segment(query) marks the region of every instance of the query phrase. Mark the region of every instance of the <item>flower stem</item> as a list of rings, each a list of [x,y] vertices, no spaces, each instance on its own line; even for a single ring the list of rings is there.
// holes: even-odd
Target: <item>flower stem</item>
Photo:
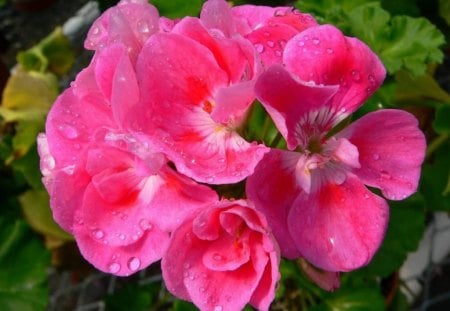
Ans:
[[[428,146],[426,153],[426,158],[428,158],[444,143],[450,138],[449,134],[443,134],[437,137],[432,141],[430,143]]]

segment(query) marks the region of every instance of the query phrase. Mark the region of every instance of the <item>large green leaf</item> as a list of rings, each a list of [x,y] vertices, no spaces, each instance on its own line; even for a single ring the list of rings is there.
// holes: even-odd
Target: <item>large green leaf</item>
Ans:
[[[421,238],[425,227],[425,218],[424,199],[419,193],[404,201],[398,202],[390,201],[390,220],[386,235],[382,245],[369,265],[363,269],[357,272],[358,273],[387,277],[392,273],[398,270],[406,258],[408,253],[416,249]]]
[[[48,252],[37,237],[22,220],[15,220],[4,216],[0,216],[0,310],[5,311],[32,311],[45,310],[48,299],[48,288],[46,283],[47,277],[47,269],[50,264],[50,256]]]
[[[450,135],[450,105],[441,105],[436,109],[436,113],[435,118],[433,122],[433,127],[436,132],[440,134],[446,134]]]
[[[445,42],[443,34],[430,22],[424,18],[415,18],[407,16],[395,16],[391,18],[390,14],[386,11],[382,9],[379,3],[371,3],[357,7],[349,13],[352,33],[367,43],[381,58],[390,73],[398,72],[401,69],[405,69],[416,75],[424,74],[428,63],[438,63],[442,62],[443,54],[440,48]]]

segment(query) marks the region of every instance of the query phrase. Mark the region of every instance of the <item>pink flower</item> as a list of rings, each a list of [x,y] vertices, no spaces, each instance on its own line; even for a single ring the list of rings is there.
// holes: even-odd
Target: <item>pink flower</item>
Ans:
[[[417,120],[409,113],[399,110],[381,110],[367,114],[337,134],[331,134],[330,130],[359,107],[364,100],[378,88],[384,78],[385,72],[381,63],[368,47],[356,39],[345,37],[334,27],[326,25],[309,28],[291,39],[286,45],[283,57],[283,65],[274,65],[262,74],[256,86],[257,97],[263,104],[286,140],[290,151],[273,149],[259,164],[255,170],[255,174],[248,178],[247,195],[266,216],[280,245],[282,254],[288,258],[303,257],[317,267],[330,271],[350,271],[368,263],[381,243],[388,222],[388,205],[384,199],[368,190],[364,185],[379,188],[386,198],[392,200],[404,199],[416,191],[425,149],[425,140],[417,125]]]
[[[136,68],[140,93],[145,94],[133,114],[134,119],[129,120],[129,124],[138,130],[156,137],[162,150],[175,165],[178,171],[200,182],[213,184],[234,183],[244,179],[253,172],[254,168],[268,150],[265,146],[248,142],[239,135],[238,130],[245,119],[250,105],[254,99],[254,85],[258,70],[258,64],[252,44],[233,31],[234,21],[227,3],[222,0],[213,0],[205,3],[200,19],[186,17],[175,24],[169,33],[157,33],[149,38],[144,45],[136,63]]]
[[[128,275],[146,267],[162,257],[169,243],[169,235],[182,221],[185,217],[206,204],[217,200],[217,194],[206,186],[199,185],[176,172],[167,165],[167,157],[153,144],[151,136],[128,129],[125,125],[130,110],[141,99],[131,55],[123,44],[115,43],[104,47],[96,53],[89,67],[81,72],[73,83],[57,100],[49,113],[46,124],[46,134],[41,134],[38,139],[44,183],[51,197],[51,206],[55,220],[66,230],[73,234],[84,257],[100,270],[118,275]]]
[[[168,289],[179,298],[191,301],[202,310],[241,310],[248,303],[260,310],[268,310],[270,303],[274,299],[276,282],[280,279],[278,268],[280,259],[278,247],[268,228],[266,221],[263,215],[252,208],[249,202],[242,200],[235,201],[221,201],[184,222],[173,234],[170,245],[162,261],[163,277]]]

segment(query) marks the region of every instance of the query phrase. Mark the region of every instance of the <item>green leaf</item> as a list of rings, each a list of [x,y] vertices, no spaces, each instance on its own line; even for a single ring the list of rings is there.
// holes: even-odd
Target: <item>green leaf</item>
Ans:
[[[53,219],[51,210],[49,204],[49,196],[45,190],[29,190],[20,196],[19,198],[25,218],[31,227],[36,231],[52,238],[53,244],[61,244],[66,241],[72,241],[73,237],[58,226]],[[55,243],[55,239],[59,240],[61,243]]]
[[[11,165],[15,172],[21,174],[28,184],[32,186],[32,188],[37,189],[42,189],[43,187],[41,179],[42,177],[39,168],[39,159],[38,155],[35,144],[32,149],[31,149],[23,156],[19,158],[14,160]]]
[[[0,216],[0,305],[2,311],[31,311],[46,310],[48,298],[48,288],[46,283],[47,277],[47,269],[50,264],[50,255],[36,236],[23,221]]]
[[[203,2],[202,0],[193,0],[189,1],[181,0],[175,0],[171,1],[163,0],[151,0],[150,3],[157,7],[159,11],[161,16],[172,18],[180,18],[186,16],[198,16],[200,12]]]
[[[117,291],[112,295],[107,296],[105,300],[106,306],[106,310],[113,311],[145,311],[150,310],[152,303],[152,294],[156,292],[160,287],[160,283],[151,284],[150,286],[140,286],[136,283],[126,283],[124,287]]]
[[[343,288],[335,293],[331,294],[325,298],[323,302],[309,309],[311,311],[377,311],[384,310],[384,298],[376,287],[371,288]]]
[[[8,122],[24,120],[40,120],[43,122],[44,118],[52,104],[58,95],[58,82],[55,76],[49,73],[45,74],[36,72],[27,72],[20,68],[9,79],[4,90],[2,104],[0,107],[0,115]]]
[[[75,58],[72,47],[67,37],[63,34],[62,30],[59,26],[53,32],[32,48],[18,54],[18,63],[27,71],[35,71],[43,73],[47,71],[50,71],[58,75],[62,75],[68,72],[74,62]]]
[[[36,138],[39,132],[43,131],[44,127],[44,119],[40,120],[26,120],[18,122],[16,129],[16,133],[14,137],[13,136],[13,141],[14,157],[18,158],[22,156],[28,152],[36,143]]]
[[[441,105],[436,109],[436,113],[435,118],[433,122],[433,127],[436,132],[440,134],[450,134],[450,105]]]
[[[438,63],[442,62],[443,54],[440,48],[445,42],[444,36],[434,25],[424,18],[414,18],[407,16],[395,16],[391,18],[389,13],[381,8],[380,3],[371,3],[357,7],[349,13],[351,28],[352,33],[365,42],[379,55],[389,72],[393,73],[402,69],[406,69],[416,75],[424,74],[428,63]]]
[[[450,25],[450,2],[447,0],[439,0],[439,13],[441,17],[445,20],[448,25]]]
[[[380,248],[368,266],[356,272],[358,274],[374,275],[382,277],[386,277],[400,268],[406,258],[408,253],[416,249],[421,238],[425,227],[425,218],[424,199],[419,193],[403,201],[398,202],[390,201],[390,219],[389,224],[385,238]],[[403,221],[407,218],[407,222]]]
[[[381,0],[381,4],[383,8],[384,9],[388,11],[393,15],[407,15],[415,17],[420,16],[421,13],[416,1],[406,0],[398,0],[394,1],[390,0]]]
[[[172,308],[171,311],[194,311],[198,310],[192,303],[180,300],[176,300],[174,303]]]
[[[393,298],[387,309],[389,311],[406,311],[410,310],[410,306],[409,305],[406,297],[399,288],[398,288],[395,293]]]
[[[447,136],[447,140],[433,153],[433,157],[423,166],[420,190],[426,200],[426,205],[428,209],[436,211],[450,211],[450,193],[449,189],[450,179],[450,163],[449,159],[450,149],[450,143]]]

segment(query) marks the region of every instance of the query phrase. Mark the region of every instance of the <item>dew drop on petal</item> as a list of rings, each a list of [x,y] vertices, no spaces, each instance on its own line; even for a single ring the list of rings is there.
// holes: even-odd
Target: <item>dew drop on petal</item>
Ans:
[[[128,262],[127,264],[129,269],[132,271],[137,271],[140,267],[141,263],[140,259],[135,257],[131,257]]]
[[[263,44],[258,43],[254,45],[256,50],[258,53],[262,53],[264,52],[264,48]]]
[[[105,235],[103,231],[99,229],[94,229],[92,233],[95,238],[98,239],[102,239]]]
[[[312,41],[314,45],[319,45],[320,44],[320,40],[317,38],[313,38]]]
[[[222,256],[218,254],[214,254],[213,257],[214,260],[218,261],[222,260]]]
[[[380,157],[379,154],[374,153],[372,156],[373,160],[377,161],[377,159],[378,161]]]
[[[150,29],[148,25],[145,21],[138,21],[137,26],[138,31],[143,34],[149,33]]]
[[[296,44],[301,47],[305,45],[304,41],[300,41]]]
[[[144,218],[140,220],[139,225],[140,226],[142,230],[150,230],[152,229],[152,225],[149,220]]]
[[[76,139],[79,135],[79,134],[76,128],[71,125],[67,124],[60,124],[58,127],[58,129],[64,137],[68,138],[69,139]]]
[[[108,268],[109,272],[114,274],[115,273],[119,272],[121,268],[120,264],[116,262],[114,262],[110,264]]]
[[[223,307],[219,305],[217,305],[214,307],[214,311],[222,311],[223,309]]]
[[[327,54],[333,54],[334,52],[332,48],[327,48],[326,50]]]
[[[267,47],[268,45],[271,49],[272,48],[276,45],[275,44],[274,42],[269,40],[268,42],[267,40]]]
[[[351,73],[353,80],[356,81],[356,82],[361,80],[361,78],[360,74],[358,70],[352,70]]]

